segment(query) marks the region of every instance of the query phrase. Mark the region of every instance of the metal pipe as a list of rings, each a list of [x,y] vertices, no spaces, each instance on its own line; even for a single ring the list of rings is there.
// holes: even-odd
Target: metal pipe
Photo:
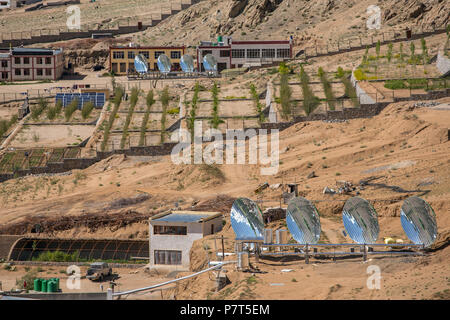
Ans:
[[[196,273],[187,276],[172,280],[162,283],[147,287],[135,289],[130,290],[121,292],[113,293],[112,296],[118,296],[130,294],[143,291],[149,290],[173,283],[193,277],[201,274],[206,272],[221,268],[223,265],[227,264],[236,263],[236,261],[227,261],[219,264]]]

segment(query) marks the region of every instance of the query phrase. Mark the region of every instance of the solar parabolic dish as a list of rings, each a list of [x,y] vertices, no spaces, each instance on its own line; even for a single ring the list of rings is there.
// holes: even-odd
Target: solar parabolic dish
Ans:
[[[141,54],[140,54],[136,56],[135,57],[134,63],[135,69],[138,73],[147,73],[148,71],[148,63],[145,57]]]
[[[422,244],[427,247],[433,244],[437,237],[437,226],[435,213],[430,205],[424,200],[418,197],[414,196],[405,200],[401,209],[401,224],[408,238],[416,244]]]
[[[205,70],[213,72],[217,72],[217,62],[215,58],[212,54],[208,54],[203,57],[203,63]]]
[[[194,70],[194,60],[192,56],[187,54],[186,54],[181,57],[180,64],[183,71],[187,73],[192,73]]]
[[[319,216],[317,209],[311,202],[304,198],[300,197],[296,197],[289,202],[286,214],[286,218],[287,226],[294,239],[301,244],[316,244],[320,238],[321,228]]]
[[[378,237],[379,232],[378,217],[376,211],[368,201],[359,197],[353,197],[346,201],[343,210],[343,222],[347,233],[354,242],[361,244],[368,244],[375,243]]]
[[[169,73],[171,70],[171,62],[169,58],[164,54],[160,54],[158,58],[157,63],[158,68],[161,73]]]
[[[264,224],[262,214],[260,209],[256,203],[249,199],[245,198],[239,198],[234,201],[231,210],[231,215],[230,213],[232,227],[236,235],[236,240],[264,240],[263,232],[264,228]]]

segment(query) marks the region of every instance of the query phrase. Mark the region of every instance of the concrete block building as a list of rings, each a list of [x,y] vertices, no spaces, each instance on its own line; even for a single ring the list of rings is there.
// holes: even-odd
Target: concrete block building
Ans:
[[[165,54],[170,60],[172,64],[172,71],[181,71],[180,60],[185,53],[185,46],[177,47],[151,47],[129,46],[119,47],[115,47],[110,47],[110,71],[117,75],[127,75],[128,72],[135,73],[134,60],[136,55],[141,54],[145,57],[148,63],[150,71],[159,71],[157,64],[157,60],[160,54]]]
[[[217,212],[183,211],[174,211],[157,215],[151,218],[149,222],[149,238],[150,266],[180,267],[182,269],[189,269],[190,261],[189,255],[193,242],[206,236],[217,232],[222,229],[222,214]]]
[[[63,52],[62,49],[54,49],[24,48],[14,48],[10,49],[0,49],[0,81],[47,80],[58,80],[62,75],[64,68]]]
[[[266,40],[240,41],[234,40],[230,37],[219,37],[218,42],[208,42],[202,41],[197,48],[197,61],[200,71],[204,71],[203,62],[203,57],[208,54],[212,54],[217,60],[219,72],[225,69],[245,67],[258,66],[280,62],[292,58],[292,42],[289,40]]]

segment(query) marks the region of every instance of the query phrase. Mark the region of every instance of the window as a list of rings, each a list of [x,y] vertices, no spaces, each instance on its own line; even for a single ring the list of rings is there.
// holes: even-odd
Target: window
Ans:
[[[157,63],[154,63],[153,71],[154,70],[155,71],[159,70]]]
[[[18,57],[16,57],[14,61],[16,65],[17,64],[21,64],[21,59]]]
[[[42,76],[43,74],[43,69],[37,69],[37,76]]]
[[[154,253],[154,258],[155,264],[176,265],[181,265],[182,255],[181,251],[167,250],[155,250]]]
[[[4,60],[4,62],[3,60],[1,64],[2,68],[7,68],[8,66],[8,61]]]
[[[24,69],[24,74],[25,76],[29,76],[30,74],[30,69]]]
[[[245,49],[232,49],[232,58],[245,58]]]
[[[261,50],[259,49],[247,49],[247,58],[260,58],[260,54]]]
[[[277,57],[280,58],[290,58],[290,49],[277,49]]]
[[[37,64],[39,64],[39,65],[43,64],[43,58],[39,58],[41,57],[37,58]]]
[[[112,72],[117,73],[118,71],[117,63],[112,63]]]
[[[116,51],[114,52],[113,53],[113,58],[116,59],[124,59],[124,52],[120,52]]]
[[[0,78],[4,79],[8,79],[8,73],[7,72],[3,72],[1,73],[2,77]]]
[[[131,73],[132,73],[136,72],[135,68],[134,63],[129,63],[128,71]]]
[[[181,57],[181,52],[179,51],[171,51],[171,59],[180,59]]]
[[[166,234],[175,235],[186,235],[187,233],[187,227],[185,226],[156,226],[158,225],[154,226],[154,234],[159,234],[168,235]]]
[[[128,54],[128,59],[134,59],[135,57],[135,52],[131,51],[129,51]]]
[[[120,71],[121,73],[125,73],[126,71],[126,63],[120,63]]]
[[[275,58],[275,49],[262,49],[262,58]]]
[[[50,65],[48,64],[52,64],[52,60],[51,57],[46,57],[45,60],[45,64]]]
[[[45,75],[47,76],[51,76],[52,74],[52,69],[45,69]]]
[[[149,59],[149,51],[140,51],[139,54],[141,54],[147,59]]]
[[[20,76],[21,74],[21,69],[15,69],[15,74],[16,76]]]
[[[26,64],[30,64],[30,59],[31,58],[27,57],[22,58],[24,59],[24,62],[22,63]]]
[[[203,49],[202,54],[203,57],[207,55],[208,54],[212,54],[212,50],[204,50]]]
[[[166,53],[163,51],[155,51],[154,54],[155,59],[159,59],[158,58],[160,55]]]
[[[229,57],[230,55],[230,51],[228,50],[221,50],[220,53],[220,57]]]

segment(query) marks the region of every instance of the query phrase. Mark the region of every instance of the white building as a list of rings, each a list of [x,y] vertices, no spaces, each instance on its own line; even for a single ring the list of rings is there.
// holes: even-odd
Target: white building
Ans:
[[[16,2],[15,0],[0,0],[0,10],[3,9],[11,8],[11,1],[14,6],[15,6]]]
[[[222,229],[222,214],[218,212],[184,211],[172,211],[172,212],[160,214],[152,217],[149,221],[149,242],[150,266],[179,267],[182,269],[189,269],[190,261],[189,255],[193,242],[206,236],[218,232]]]
[[[217,42],[202,42],[197,48],[197,65],[200,71],[204,71],[203,62],[203,57],[208,54],[212,54],[216,59],[219,72],[225,69],[234,68],[257,66],[279,62],[292,58],[292,42],[289,40],[270,40],[262,41],[258,40],[250,41],[239,41],[233,40],[229,37],[224,37]]]

